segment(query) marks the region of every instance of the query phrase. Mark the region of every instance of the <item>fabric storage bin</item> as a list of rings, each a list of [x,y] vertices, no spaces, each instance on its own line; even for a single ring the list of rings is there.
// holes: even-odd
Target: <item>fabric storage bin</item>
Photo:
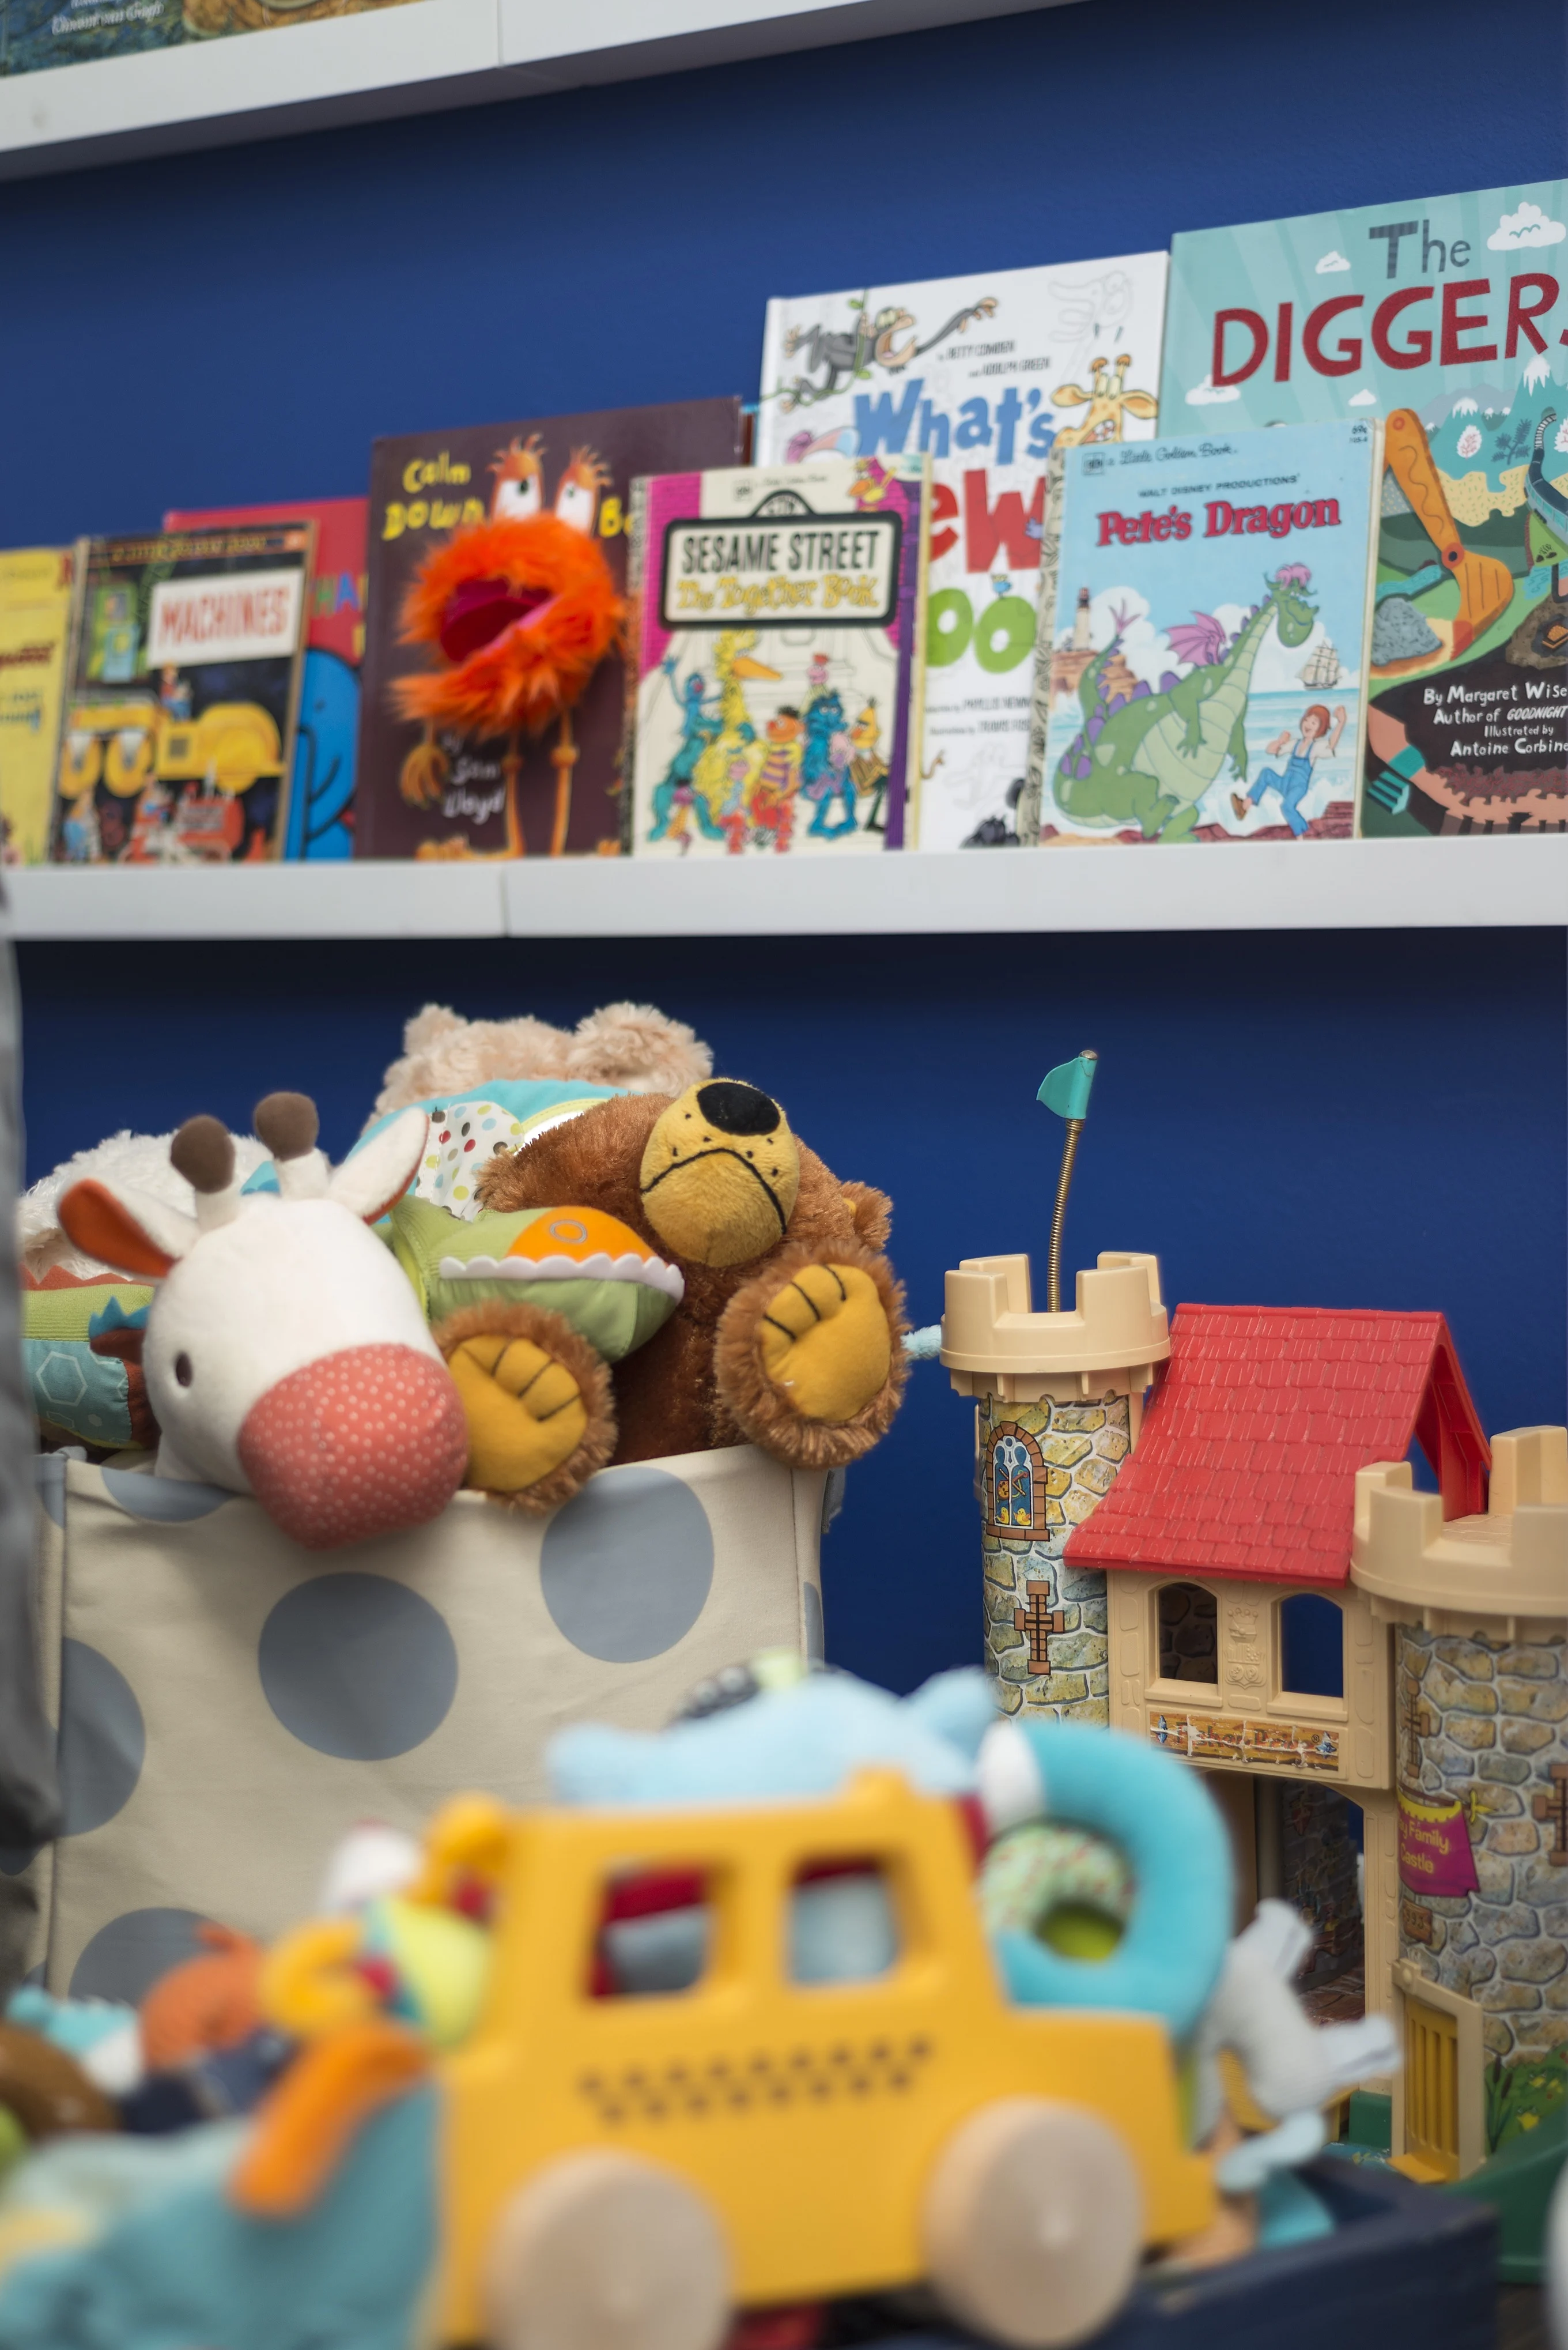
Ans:
[[[327,1554],[297,1548],[248,1497],[53,1455],[43,1460],[38,1611],[46,1702],[58,1724],[65,1825],[59,1840],[36,1856],[0,1855],[7,1877],[37,1890],[34,1953],[49,1990],[134,1999],[162,1968],[190,1952],[204,1918],[266,1937],[312,1912],[328,1850],[352,1825],[370,1818],[417,1830],[446,1796],[476,1787],[519,1804],[544,1794],[544,1746],[566,1721],[592,1717],[649,1731],[662,1725],[697,1680],[767,1646],[823,1650],[818,1557],[826,1475],[790,1471],[749,1446],[607,1469],[549,1517],[528,1517],[464,1492],[430,1526]]]

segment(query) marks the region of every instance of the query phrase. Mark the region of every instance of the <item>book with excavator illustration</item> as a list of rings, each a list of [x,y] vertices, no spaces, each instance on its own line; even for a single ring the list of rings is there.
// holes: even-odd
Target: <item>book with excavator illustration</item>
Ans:
[[[406,713],[407,687],[440,665],[437,650],[403,637],[405,602],[421,567],[470,525],[549,515],[597,544],[618,596],[626,590],[631,484],[637,476],[740,462],[744,424],[738,398],[720,398],[441,430],[375,442],[371,454],[367,647],[361,680],[355,852],[359,857],[464,860],[545,854],[618,854],[629,845],[621,777],[627,683],[619,639],[600,657],[570,710],[548,723],[503,733]],[[570,603],[556,596],[521,615],[498,603],[494,616],[537,633],[576,628]],[[510,629],[485,638],[504,659]]]
[[[1047,463],[1053,448],[1147,438],[1154,432],[1168,256],[1158,252],[773,300],[768,305],[756,461],[777,464],[836,454],[893,459],[929,453],[933,480],[923,725],[909,778],[909,845],[935,849],[1015,846],[1036,836],[1023,808],[1039,598],[1052,599],[1042,567]]]
[[[1568,182],[1559,180],[1179,235],[1175,239],[1160,405],[1167,426],[1190,432],[1358,416],[1386,420],[1360,830],[1370,836],[1561,829],[1568,823]]]
[[[1067,456],[1044,755],[1042,843],[1348,838],[1354,828],[1365,710],[1364,669],[1369,619],[1379,425],[1361,420],[1074,451]]]
[[[872,852],[903,846],[906,780],[919,726],[923,553],[929,462],[829,456],[789,465],[670,475],[639,484],[633,779],[634,853],[657,858]]]

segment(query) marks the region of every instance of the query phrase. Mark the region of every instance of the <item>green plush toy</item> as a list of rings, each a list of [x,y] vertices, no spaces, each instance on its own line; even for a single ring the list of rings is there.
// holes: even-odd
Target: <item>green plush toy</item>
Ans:
[[[601,1210],[572,1207],[482,1212],[464,1218],[410,1192],[395,1204],[388,1220],[389,1243],[421,1300],[462,1399],[470,1431],[469,1484],[535,1511],[564,1499],[601,1460],[588,1459],[608,1414],[608,1367],[641,1347],[673,1314],[684,1293],[683,1276],[625,1223]]]

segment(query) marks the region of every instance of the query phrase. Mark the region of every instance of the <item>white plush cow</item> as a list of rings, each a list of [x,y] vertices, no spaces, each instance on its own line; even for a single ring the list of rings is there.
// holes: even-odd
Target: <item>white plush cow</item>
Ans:
[[[307,1548],[329,1548],[430,1521],[447,1504],[464,1475],[469,1440],[460,1400],[411,1287],[389,1251],[369,1228],[407,1189],[425,1145],[426,1116],[410,1108],[334,1171],[317,1146],[317,1115],[306,1097],[279,1093],[257,1106],[254,1128],[275,1155],[279,1191],[241,1195],[231,1135],[213,1118],[190,1119],[171,1139],[171,1159],[196,1193],[193,1217],[125,1186],[87,1178],[59,1201],[60,1222],[76,1246],[133,1276],[157,1281],[141,1356],[149,1399],[161,1434],[158,1472],[253,1494],[285,1532]]]

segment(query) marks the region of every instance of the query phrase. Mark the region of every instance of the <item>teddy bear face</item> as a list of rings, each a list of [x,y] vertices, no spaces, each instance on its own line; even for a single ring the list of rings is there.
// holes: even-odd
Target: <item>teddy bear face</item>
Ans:
[[[720,1079],[690,1087],[658,1117],[642,1155],[638,1182],[645,1217],[663,1242],[688,1260],[720,1267],[747,1262],[784,1239],[800,1189],[800,1154],[784,1112],[771,1097],[749,1084]]]
[[[594,1206],[619,1218],[686,1274],[689,1305],[709,1293],[726,1297],[735,1285],[733,1268],[754,1263],[807,1231],[817,1243],[846,1243],[867,1236],[861,1187],[842,1187],[816,1155],[794,1136],[782,1109],[759,1088],[722,1080],[697,1085],[677,1097],[645,1095],[603,1101],[514,1153],[493,1159],[481,1178],[481,1205],[501,1211],[571,1203]],[[703,1114],[699,1097],[710,1095],[718,1118]],[[664,1181],[653,1180],[665,1165],[675,1170]]]

